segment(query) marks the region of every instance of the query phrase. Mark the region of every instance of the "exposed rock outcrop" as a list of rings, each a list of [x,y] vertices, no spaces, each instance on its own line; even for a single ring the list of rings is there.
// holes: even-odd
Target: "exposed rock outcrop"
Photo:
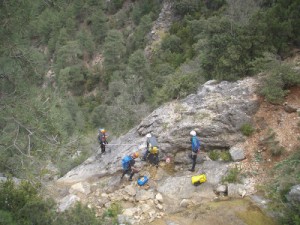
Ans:
[[[184,99],[168,103],[160,107],[148,116],[136,127],[123,136],[111,142],[107,153],[89,158],[85,163],[77,167],[58,180],[58,182],[76,183],[84,180],[103,177],[111,175],[121,170],[121,158],[125,155],[144,147],[145,141],[145,135],[150,132],[158,137],[158,141],[160,146],[160,159],[170,155],[174,159],[179,154],[185,155],[190,151],[189,132],[193,129],[197,131],[202,142],[203,149],[208,150],[217,148],[228,149],[245,139],[239,129],[243,124],[251,122],[251,117],[256,111],[258,107],[258,100],[255,91],[257,81],[253,78],[247,78],[240,81],[231,83],[226,81],[219,83],[216,81],[209,81],[200,87],[195,95],[193,94]],[[184,162],[185,163],[191,163],[187,158]]]

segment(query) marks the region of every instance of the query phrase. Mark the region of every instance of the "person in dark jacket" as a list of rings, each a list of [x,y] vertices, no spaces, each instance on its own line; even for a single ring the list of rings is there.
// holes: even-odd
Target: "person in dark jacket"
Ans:
[[[98,137],[98,141],[100,145],[101,151],[101,153],[104,153],[106,149],[106,144],[108,144],[107,140],[107,136],[106,132],[104,128],[100,128],[99,130]]]
[[[143,156],[142,160],[145,161],[149,161],[149,162],[157,167],[158,167],[159,160],[158,153],[159,153],[158,144],[156,137],[149,133],[149,134],[146,135],[146,151],[144,155]]]
[[[195,169],[196,162],[198,151],[199,153],[201,143],[200,142],[200,141],[196,135],[196,131],[192,130],[190,133],[191,137],[191,141],[192,155],[191,154],[192,162],[192,168],[188,170],[194,173]]]

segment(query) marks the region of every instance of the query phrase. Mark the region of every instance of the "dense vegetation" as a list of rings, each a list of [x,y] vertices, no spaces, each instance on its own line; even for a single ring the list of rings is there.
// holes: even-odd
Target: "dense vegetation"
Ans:
[[[12,179],[9,179],[5,182],[0,183],[0,225],[67,225],[105,225],[116,224],[117,215],[121,210],[120,206],[116,204],[112,204],[110,208],[108,208],[100,219],[95,216],[95,211],[85,206],[78,202],[75,206],[63,212],[59,213],[56,212],[56,205],[53,199],[42,197],[39,193],[39,187],[27,181],[23,181],[16,185]]]
[[[137,1],[113,0],[47,0],[43,1],[33,0],[11,1],[0,1],[0,60],[1,64],[0,73],[0,171],[15,176],[40,182],[44,175],[51,172],[49,166],[53,164],[59,168],[58,175],[62,175],[91,154],[91,144],[95,143],[95,130],[99,127],[105,127],[114,135],[122,134],[138,122],[154,108],[167,101],[183,97],[196,90],[199,85],[209,79],[226,80],[234,80],[264,72],[264,81],[261,93],[271,102],[280,104],[289,87],[300,83],[299,71],[293,70],[293,65],[285,64],[282,60],[292,55],[292,50],[300,46],[300,0],[212,0],[208,1],[192,0],[172,0],[174,16],[173,22],[168,33],[158,33],[162,41],[146,56],[144,49],[150,42],[148,35],[163,6],[163,0],[141,0]]]

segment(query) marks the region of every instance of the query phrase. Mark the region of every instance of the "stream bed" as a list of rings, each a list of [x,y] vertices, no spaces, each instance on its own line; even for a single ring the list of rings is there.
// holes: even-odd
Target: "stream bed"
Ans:
[[[252,202],[250,198],[246,198],[242,199],[231,199],[219,201],[215,201],[203,203],[202,205],[191,208],[189,208],[177,213],[166,215],[163,219],[158,219],[149,224],[154,225],[278,225],[274,219],[267,215],[256,205]]]

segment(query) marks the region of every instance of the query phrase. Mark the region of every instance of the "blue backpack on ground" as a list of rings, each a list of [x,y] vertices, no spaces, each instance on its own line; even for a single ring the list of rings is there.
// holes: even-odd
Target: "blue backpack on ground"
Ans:
[[[132,157],[130,156],[125,156],[122,160],[122,166],[124,170],[125,170],[129,169],[129,164],[132,159]]]
[[[148,177],[146,176],[142,176],[144,177],[140,177],[137,182],[139,186],[141,186],[145,185],[148,181]]]

